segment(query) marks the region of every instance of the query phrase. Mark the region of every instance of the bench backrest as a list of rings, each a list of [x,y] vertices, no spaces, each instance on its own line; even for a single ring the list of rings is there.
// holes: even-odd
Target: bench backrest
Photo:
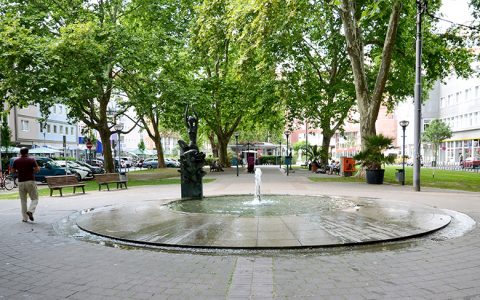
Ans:
[[[79,183],[77,177],[74,175],[62,175],[60,176],[45,176],[47,183],[49,187],[53,187],[67,185],[72,185],[77,184]]]
[[[94,175],[95,179],[98,183],[102,183],[109,182],[119,181],[120,179],[119,173],[107,173],[103,174],[96,174]]]

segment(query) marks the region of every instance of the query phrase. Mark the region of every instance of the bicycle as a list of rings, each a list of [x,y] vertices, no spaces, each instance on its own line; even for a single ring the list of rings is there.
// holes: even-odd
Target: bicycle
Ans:
[[[4,173],[0,173],[0,189],[12,190],[16,185],[16,183],[14,177],[8,174]]]

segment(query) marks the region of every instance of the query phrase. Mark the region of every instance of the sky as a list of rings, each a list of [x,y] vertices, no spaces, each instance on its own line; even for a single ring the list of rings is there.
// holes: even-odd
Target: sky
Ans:
[[[470,15],[470,11],[468,5],[469,0],[442,0],[442,6],[440,11],[443,15],[442,19],[443,18],[454,22],[468,25],[470,21],[474,18]],[[443,28],[449,27],[450,24],[446,22],[439,22]]]

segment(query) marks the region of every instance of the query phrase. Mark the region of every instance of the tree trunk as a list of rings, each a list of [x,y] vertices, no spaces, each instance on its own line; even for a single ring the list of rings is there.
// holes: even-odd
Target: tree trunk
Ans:
[[[155,146],[157,150],[157,156],[158,164],[158,168],[165,168],[166,166],[164,160],[164,156],[163,149],[161,141],[161,137],[155,139]]]
[[[112,133],[108,128],[109,127],[105,127],[103,128],[99,128],[97,129],[99,133],[103,148],[104,166],[106,172],[111,173],[115,171],[114,168],[112,153],[110,137],[111,137]]]
[[[215,134],[212,132],[211,131],[208,135],[208,138],[210,142],[212,149],[213,158],[214,157],[219,157],[218,143],[215,142]]]
[[[158,125],[157,125],[153,127],[154,133],[154,141],[157,152],[158,168],[164,168],[166,167],[165,163],[164,158],[163,148],[161,142],[161,137]]]
[[[230,162],[228,158],[228,143],[229,139],[225,137],[220,138],[219,136],[218,140],[219,152],[219,158],[220,162],[223,166],[228,167],[230,166]]]
[[[326,166],[328,164],[328,160],[330,144],[331,136],[332,138],[333,134],[328,134],[322,133],[323,138],[322,139],[322,146],[320,152],[320,163],[324,166]]]

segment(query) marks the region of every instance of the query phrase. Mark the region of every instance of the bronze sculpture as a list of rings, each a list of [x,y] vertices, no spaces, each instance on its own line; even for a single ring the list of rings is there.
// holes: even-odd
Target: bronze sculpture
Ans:
[[[199,199],[203,198],[203,191],[202,178],[206,173],[203,169],[205,162],[205,154],[199,151],[197,144],[197,135],[199,118],[195,110],[191,108],[193,114],[189,115],[189,106],[187,106],[185,110],[184,120],[187,128],[190,141],[189,145],[183,140],[178,141],[180,148],[180,158],[181,168],[179,172],[181,173],[181,190],[182,198],[194,198]]]

